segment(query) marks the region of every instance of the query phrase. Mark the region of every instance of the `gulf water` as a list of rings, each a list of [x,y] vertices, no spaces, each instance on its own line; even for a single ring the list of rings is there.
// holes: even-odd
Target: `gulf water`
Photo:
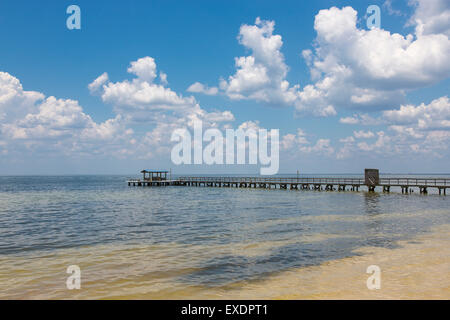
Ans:
[[[189,298],[189,288],[201,288],[206,292],[213,287],[225,291],[236,283],[260,281],[282,272],[316,265],[357,255],[357,248],[368,247],[396,249],[398,241],[413,239],[428,232],[434,227],[450,223],[450,196],[391,193],[343,192],[196,187],[129,187],[126,183],[127,176],[33,176],[7,177],[0,177],[0,298],[118,298],[122,297],[175,298]],[[83,276],[83,290],[68,293],[65,281],[68,276],[65,271],[69,265],[79,265]]]

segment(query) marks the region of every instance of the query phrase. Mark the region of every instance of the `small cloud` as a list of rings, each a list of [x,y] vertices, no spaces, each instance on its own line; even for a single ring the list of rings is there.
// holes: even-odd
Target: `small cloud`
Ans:
[[[350,137],[343,138],[339,140],[342,143],[351,143],[355,142],[355,140],[353,136],[348,136]]]
[[[401,16],[405,15],[401,11],[393,8],[392,4],[392,0],[385,0],[385,1],[382,6],[383,6],[384,9],[386,9],[389,15]]]
[[[140,79],[144,81],[146,81],[150,83],[156,78],[156,64],[153,58],[146,56],[148,57],[141,58],[136,61],[131,62],[130,67],[126,70],[130,73],[134,74]]]
[[[200,83],[201,82],[196,82],[190,86],[189,87],[187,90],[189,92],[198,93],[202,93],[208,95],[216,95],[218,92],[218,88],[216,87],[209,87]]]
[[[360,120],[358,118],[354,117],[342,117],[344,118],[340,118],[339,122],[343,124],[358,124]]]
[[[365,139],[371,138],[375,136],[373,132],[369,131],[366,132],[362,130],[358,131],[353,131],[355,138],[360,139],[362,138]]]
[[[88,88],[91,93],[92,94],[96,93],[109,79],[109,77],[107,73],[105,72],[97,78],[91,83],[88,86]]]
[[[159,77],[160,75],[160,80],[161,84],[165,86],[168,85],[167,74],[161,71]]]

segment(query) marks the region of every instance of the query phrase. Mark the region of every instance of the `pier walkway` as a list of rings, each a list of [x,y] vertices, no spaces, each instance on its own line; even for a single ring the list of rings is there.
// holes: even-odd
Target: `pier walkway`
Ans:
[[[399,178],[391,177],[387,178],[379,177],[375,182],[366,178],[341,178],[311,177],[309,178],[303,177],[206,177],[184,176],[173,180],[160,180],[156,181],[152,180],[131,179],[127,181],[129,186],[169,186],[222,187],[280,189],[330,191],[359,191],[360,187],[365,187],[369,191],[375,192],[377,187],[384,192],[390,192],[392,187],[397,187],[401,188],[402,193],[411,193],[415,187],[422,194],[427,194],[429,188],[435,188],[441,194],[446,195],[446,190],[450,188],[450,178]]]

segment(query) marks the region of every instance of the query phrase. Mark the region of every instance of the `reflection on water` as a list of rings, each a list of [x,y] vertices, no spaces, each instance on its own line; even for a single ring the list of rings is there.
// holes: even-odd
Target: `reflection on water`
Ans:
[[[365,192],[367,193],[363,193],[364,197],[365,205],[365,212],[370,216],[376,216],[376,215],[381,213],[379,201],[380,201],[380,194],[378,193],[373,193]]]
[[[247,287],[296,270],[308,270],[329,263],[361,255],[360,248],[375,247],[385,250],[399,250],[398,241],[421,237],[437,226],[449,223],[449,197],[353,192],[328,192],[211,188],[168,187],[164,188],[129,188],[124,183],[125,177],[113,176],[78,176],[70,177],[0,178],[0,298],[116,298],[120,297],[175,298],[187,297],[195,292],[200,296],[209,293],[218,297],[231,297],[238,294],[244,283]],[[82,268],[82,291],[74,292],[65,289],[66,267],[75,264]]]
[[[364,225],[366,236],[368,246],[382,246],[392,248],[394,241],[389,237],[383,236],[382,230],[390,226],[384,226],[384,217],[379,215],[383,214],[380,210],[380,194],[376,193],[364,193],[365,209],[367,219]]]

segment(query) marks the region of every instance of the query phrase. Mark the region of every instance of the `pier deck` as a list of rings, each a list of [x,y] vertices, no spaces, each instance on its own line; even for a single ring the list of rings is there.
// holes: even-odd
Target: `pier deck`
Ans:
[[[128,181],[127,179],[128,186],[146,186],[150,187],[155,186],[164,186],[177,185],[176,182],[180,181],[178,180],[151,180],[133,179],[129,179]]]
[[[402,193],[411,193],[415,187],[422,194],[427,194],[429,188],[434,188],[438,190],[439,194],[446,194],[446,190],[450,188],[450,178],[384,178],[379,178],[376,184],[368,185],[364,178],[338,178],[314,177],[310,178],[302,177],[204,177],[184,176],[174,180],[151,181],[149,180],[131,179],[127,181],[129,186],[194,186],[219,187],[255,188],[280,189],[330,191],[359,191],[360,187],[365,187],[370,191],[375,191],[377,187],[381,188],[383,192],[390,192],[392,186],[401,188]]]

